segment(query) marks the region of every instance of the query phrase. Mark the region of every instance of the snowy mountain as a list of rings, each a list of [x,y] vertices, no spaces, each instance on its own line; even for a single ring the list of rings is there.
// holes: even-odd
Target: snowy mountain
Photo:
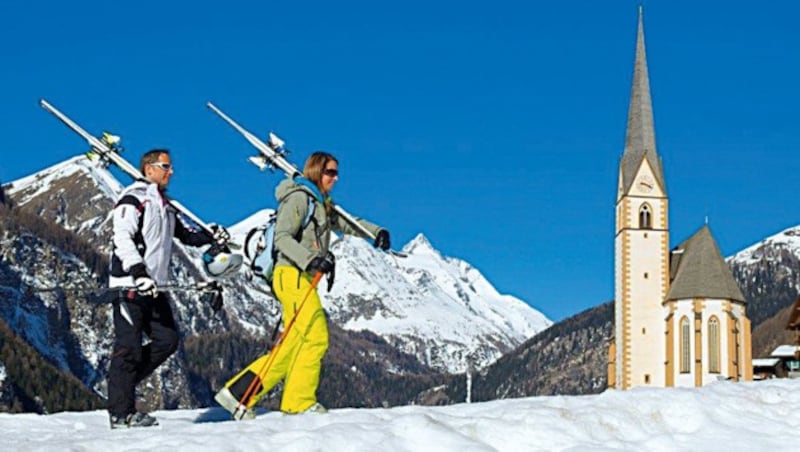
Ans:
[[[768,237],[750,246],[726,259],[748,302],[748,315],[755,326],[792,303],[800,293],[800,226],[795,226]]]
[[[741,264],[753,264],[769,260],[774,260],[778,258],[782,255],[789,254],[796,256],[800,256],[800,226],[795,226],[781,231],[758,242],[738,252],[727,259],[730,262]]]
[[[13,217],[0,230],[0,313],[15,333],[26,340],[55,365],[78,378],[99,393],[104,393],[103,376],[110,348],[109,311],[105,305],[87,302],[88,287],[99,288],[105,281],[110,238],[110,211],[122,185],[109,171],[81,155],[3,186],[5,198],[15,205]],[[456,372],[469,366],[483,367],[551,323],[545,317],[516,298],[501,295],[468,263],[440,255],[421,235],[406,246],[409,257],[401,260],[376,251],[363,240],[348,237],[334,244],[338,259],[336,283],[331,293],[321,293],[333,323],[355,334],[364,329],[378,335],[401,352],[405,351],[441,371]],[[175,315],[184,336],[217,337],[218,342],[236,332],[264,340],[277,322],[277,304],[258,282],[250,281],[243,274],[226,282],[224,311],[216,315],[193,294],[173,294]],[[200,377],[185,367],[188,353],[203,353],[203,350],[180,350],[152,379],[147,388],[164,407],[198,406],[193,394]],[[171,279],[181,285],[203,279],[199,250],[175,243]],[[266,217],[270,211],[263,210],[229,228],[237,240]],[[385,368],[401,373],[410,368],[403,358],[383,354],[373,358]],[[23,218],[43,233],[22,232],[32,228],[14,229]],[[54,223],[75,234],[71,238],[50,225]],[[228,374],[236,369],[221,369]]]
[[[332,249],[337,258],[335,283],[330,293],[321,290],[320,295],[331,320],[345,329],[353,331],[366,330],[376,333],[398,348],[419,358],[421,362],[434,368],[452,373],[463,372],[467,367],[482,368],[542,330],[546,329],[552,322],[543,315],[515,297],[501,294],[473,267],[465,261],[442,256],[421,233],[402,249],[409,256],[404,258],[376,251],[367,241],[347,235],[334,242]],[[234,242],[242,243],[248,231],[253,227],[263,224],[272,211],[265,209],[230,227]]]

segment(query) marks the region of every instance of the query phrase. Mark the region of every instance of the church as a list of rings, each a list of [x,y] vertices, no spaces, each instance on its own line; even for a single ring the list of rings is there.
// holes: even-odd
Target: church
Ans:
[[[624,152],[620,160],[616,201],[615,260],[614,337],[609,345],[608,387],[625,390],[636,387],[698,387],[717,380],[752,381],[751,326],[746,314],[746,301],[721,253],[708,225],[703,225],[690,237],[670,250],[669,199],[662,161],[656,149],[654,121],[646,57],[642,11],[640,7],[634,68]]]

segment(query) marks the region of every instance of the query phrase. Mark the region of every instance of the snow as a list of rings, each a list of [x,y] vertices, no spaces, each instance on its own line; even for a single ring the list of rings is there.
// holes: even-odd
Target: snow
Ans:
[[[753,367],[774,367],[780,362],[780,358],[753,358],[752,363]]]
[[[748,383],[718,382],[702,388],[639,388],[625,392],[610,390],[598,395],[536,397],[438,407],[411,406],[386,409],[335,409],[326,414],[286,415],[274,412],[262,412],[254,421],[226,422],[227,413],[218,408],[155,412],[161,426],[139,429],[109,430],[105,412],[68,412],[42,416],[33,414],[0,414],[0,435],[8,451],[101,450],[109,452],[126,450],[303,451],[444,451],[629,450],[669,451],[676,450],[730,451],[761,450],[786,451],[796,450],[796,433],[800,423],[800,380],[774,379]]]
[[[788,345],[780,345],[774,349],[770,356],[775,357],[794,357],[799,349],[800,351],[800,346]]]

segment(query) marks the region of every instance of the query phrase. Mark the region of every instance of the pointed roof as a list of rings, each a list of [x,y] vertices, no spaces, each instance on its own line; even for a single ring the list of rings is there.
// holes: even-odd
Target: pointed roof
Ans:
[[[655,178],[662,188],[666,189],[661,164],[661,160],[656,151],[655,136],[653,114],[645,47],[642,9],[640,5],[639,13],[636,52],[626,134],[626,142],[621,164],[623,188],[627,193],[642,162],[646,158],[654,172]]]
[[[706,298],[727,299],[744,303],[746,301],[727,264],[723,258],[708,226],[705,225],[687,240],[676,247],[671,256],[670,272],[672,281],[667,300]]]

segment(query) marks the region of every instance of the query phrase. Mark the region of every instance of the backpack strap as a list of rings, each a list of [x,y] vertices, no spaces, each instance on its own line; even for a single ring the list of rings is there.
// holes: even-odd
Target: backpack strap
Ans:
[[[313,221],[316,228],[317,224],[316,220],[314,216],[316,204],[314,197],[308,195],[308,200],[307,213],[301,225],[301,233],[309,224],[309,223]]]

